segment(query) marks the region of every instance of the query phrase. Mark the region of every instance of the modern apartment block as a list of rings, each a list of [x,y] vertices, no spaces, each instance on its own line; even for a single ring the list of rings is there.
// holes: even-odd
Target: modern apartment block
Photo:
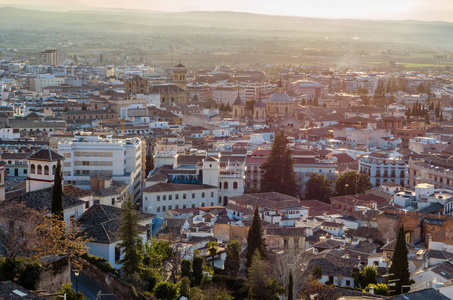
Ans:
[[[123,182],[130,185],[129,190],[135,202],[141,195],[142,163],[142,143],[139,138],[115,139],[110,136],[105,137],[95,136],[76,136],[65,139],[63,137],[58,144],[58,153],[65,157],[63,168],[64,184],[71,184],[81,188],[90,189],[90,178],[96,176],[104,176],[111,177],[113,182]]]
[[[44,50],[46,51],[38,52],[36,55],[36,64],[39,65],[48,65],[57,66],[58,64],[58,51],[56,50]]]

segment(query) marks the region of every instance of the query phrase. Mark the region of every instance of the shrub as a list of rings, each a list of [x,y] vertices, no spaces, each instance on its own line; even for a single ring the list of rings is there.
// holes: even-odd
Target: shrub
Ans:
[[[86,253],[81,257],[91,264],[95,266],[105,273],[111,273],[117,276],[119,275],[117,270],[109,263],[107,259],[100,257],[92,255]]]
[[[155,297],[160,300],[174,300],[178,298],[179,297],[179,293],[178,288],[177,286],[171,283],[167,282],[161,282],[155,287],[154,292]]]

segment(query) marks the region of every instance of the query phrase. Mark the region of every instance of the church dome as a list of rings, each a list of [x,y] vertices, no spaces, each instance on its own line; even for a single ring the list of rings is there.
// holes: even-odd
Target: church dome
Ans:
[[[286,102],[290,102],[292,101],[290,97],[285,93],[276,93],[271,96],[270,101]]]

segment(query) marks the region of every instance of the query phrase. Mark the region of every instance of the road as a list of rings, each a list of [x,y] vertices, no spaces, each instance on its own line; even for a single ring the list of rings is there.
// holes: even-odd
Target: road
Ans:
[[[111,295],[106,295],[111,293],[86,276],[81,272],[78,277],[78,290],[85,295],[85,299],[92,300],[96,300],[100,299],[105,300],[117,300],[117,298]],[[75,291],[77,288],[76,278],[73,271],[71,272],[71,277],[72,287]],[[101,290],[101,294],[100,298],[96,296]]]

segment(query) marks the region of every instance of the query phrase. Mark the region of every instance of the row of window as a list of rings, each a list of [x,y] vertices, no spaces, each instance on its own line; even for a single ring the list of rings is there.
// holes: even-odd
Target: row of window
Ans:
[[[173,200],[173,195],[171,194],[169,195],[157,195],[156,198],[157,201],[165,201],[167,200],[167,196],[168,196],[168,200]],[[205,198],[206,197],[206,193],[204,192],[201,193],[201,198]],[[175,194],[174,197],[175,200],[179,200],[179,194]],[[183,193],[185,194],[182,194],[182,199],[187,199],[187,194]],[[192,199],[195,199],[196,197],[196,193],[192,193],[191,195]],[[211,194],[211,198],[215,197],[214,196],[214,192],[212,190]],[[147,196],[146,198],[145,196],[145,200],[148,200]]]
[[[228,189],[229,185],[228,182],[224,182],[223,185],[223,189]],[[233,189],[237,189],[238,188],[238,184],[235,180],[235,182],[233,182]],[[222,182],[220,182],[220,189],[222,189]]]
[[[158,205],[157,207],[156,205],[156,212],[165,212],[167,210],[167,206],[162,206],[162,207]],[[203,202],[204,203],[200,203],[199,207],[205,207],[205,203]],[[173,209],[173,206],[169,204],[168,209],[169,210]],[[174,208],[174,209],[178,209],[180,208],[179,205],[175,205]],[[183,210],[185,208],[187,208],[187,206],[188,205],[184,204],[182,206]],[[194,208],[196,207],[195,204],[192,204],[191,207]],[[211,206],[214,206],[214,202],[211,202]],[[147,209],[145,206],[145,211],[147,211]]]
[[[44,175],[49,175],[50,169],[48,165],[46,165],[45,164],[44,169],[42,165],[37,165],[37,167],[36,168],[35,164],[31,164],[31,174],[43,174],[43,170],[44,170]],[[52,175],[54,175],[56,166],[53,166]]]

